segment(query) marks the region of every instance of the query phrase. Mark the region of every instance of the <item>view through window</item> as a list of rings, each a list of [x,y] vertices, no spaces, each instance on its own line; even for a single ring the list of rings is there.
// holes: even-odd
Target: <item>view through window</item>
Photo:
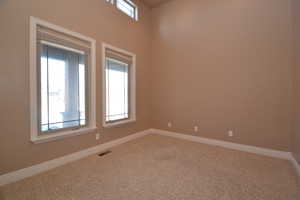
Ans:
[[[43,43],[41,44],[40,63],[40,111],[41,115],[40,122],[40,131],[43,132],[54,131],[59,129],[82,126],[86,125],[86,89],[85,91],[86,74],[85,57],[84,53],[77,52],[66,48],[60,48]]]
[[[128,113],[129,107],[128,103],[129,101],[128,88],[129,66],[128,64],[111,58],[106,58],[106,120],[107,122],[125,119],[129,118],[129,111]]]

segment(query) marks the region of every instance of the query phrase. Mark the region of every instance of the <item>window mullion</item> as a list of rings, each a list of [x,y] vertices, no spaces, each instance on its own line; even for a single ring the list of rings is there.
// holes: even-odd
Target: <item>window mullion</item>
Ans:
[[[47,124],[48,129],[46,130],[50,130],[50,125],[49,127],[50,121],[49,106],[49,54],[48,50],[49,52],[48,46],[46,46],[47,62],[47,117],[48,115],[47,119],[48,123]]]
[[[78,82],[77,80],[78,86],[77,84],[78,100],[77,102],[78,106],[77,104],[78,110],[78,123],[79,121],[78,125],[80,126],[80,122],[81,124],[80,119],[80,59],[79,55],[77,55],[78,63],[77,62],[78,71],[77,69],[78,73]]]
[[[108,97],[108,103],[107,101],[108,105],[107,103],[108,107],[107,105],[108,109],[107,113],[108,119],[109,122],[110,120],[110,62],[108,59],[107,62],[108,67],[107,74],[108,72],[107,79],[108,81],[107,82],[108,86],[107,84],[108,95],[107,93]]]
[[[127,112],[126,111],[126,102],[125,98],[126,94],[125,95],[126,91],[125,87],[126,85],[126,64],[124,67],[124,74],[123,72],[124,77],[122,78],[124,78],[123,87],[123,96],[124,108],[123,113]]]

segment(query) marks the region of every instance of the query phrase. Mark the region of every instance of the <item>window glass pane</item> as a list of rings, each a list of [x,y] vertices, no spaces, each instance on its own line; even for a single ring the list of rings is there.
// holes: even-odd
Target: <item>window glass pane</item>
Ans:
[[[79,103],[80,119],[80,125],[85,125],[86,106],[86,102],[85,97],[86,99],[85,93],[85,89],[86,85],[85,84],[86,79],[85,77],[86,73],[85,72],[85,68],[84,61],[82,61],[79,65]]]
[[[86,115],[85,110],[85,66],[86,68],[84,61],[86,56],[66,49],[62,49],[43,44],[42,43],[41,64],[41,131],[47,131],[79,126],[85,124]]]
[[[65,104],[66,100],[66,83],[65,79],[66,75],[66,63],[64,57],[63,59],[63,54],[59,54],[59,51],[64,51],[54,48],[50,47],[46,47],[48,51],[48,60],[46,57],[48,64],[47,63],[48,69],[48,89],[49,91],[48,96],[49,100],[48,104],[49,108],[49,124],[50,122],[54,128],[55,124],[52,123],[58,123],[63,121],[63,115],[66,109]],[[56,127],[59,128],[63,128],[61,125],[60,127]],[[62,124],[58,124],[58,126],[60,125]]]
[[[128,117],[128,73],[128,64],[113,60],[108,58],[106,61],[106,121],[112,121],[129,118]]]
[[[41,76],[40,81],[41,79],[41,124],[48,124],[48,83],[48,75],[47,60],[46,56],[42,56],[44,57],[41,57],[41,69],[40,67]],[[42,48],[42,55],[46,55],[47,54],[47,50],[46,48]],[[48,125],[44,126],[42,126],[42,129],[43,131],[48,129]]]
[[[126,14],[133,18],[137,18],[135,16],[135,6],[131,5],[130,3],[125,1],[126,0],[117,0],[117,7]]]

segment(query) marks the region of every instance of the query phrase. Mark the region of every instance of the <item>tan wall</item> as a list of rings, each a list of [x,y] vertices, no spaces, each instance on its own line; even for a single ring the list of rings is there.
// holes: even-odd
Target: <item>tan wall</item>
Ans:
[[[149,56],[150,34],[149,36],[151,18],[150,17],[150,10],[144,6],[140,4],[140,19],[137,23],[124,14],[118,11],[112,6],[103,0],[4,0],[0,0],[0,95],[0,125],[1,129],[0,134],[0,174],[22,168],[93,146],[97,144],[128,135],[149,128],[149,96],[148,92],[149,88]],[[94,134],[83,135],[57,141],[35,145],[30,142],[30,137],[29,126],[30,122],[29,101],[29,15],[34,16],[83,34],[92,37],[97,40],[97,123],[100,128],[101,139],[96,142]],[[115,46],[128,50],[137,54],[137,122],[125,125],[118,128],[111,128],[105,129],[101,128],[101,101],[101,42],[104,41]]]
[[[174,126],[168,130],[195,135],[262,147],[290,151],[291,115],[292,71],[291,25],[289,1],[283,0],[175,0],[153,10],[152,14],[153,18],[152,45],[153,52],[152,91],[152,121],[154,128],[168,129],[167,122],[171,121]],[[234,129],[235,134],[233,138],[226,137],[229,129]],[[194,134],[193,129],[195,125],[199,125],[199,132]]]
[[[0,0],[0,128],[0,174],[16,170],[77,151],[152,127],[164,129],[190,134],[281,150],[290,151],[290,134],[292,130],[292,50],[291,46],[292,38],[290,0],[175,0],[151,11],[143,5],[140,5],[140,20],[135,22],[102,0],[29,0],[25,1],[15,0]],[[94,134],[78,136],[52,142],[35,145],[30,142],[29,124],[30,120],[29,105],[29,51],[29,15],[35,16],[97,39],[97,123],[100,128],[101,138],[98,143]],[[101,124],[101,44],[104,41],[137,54],[137,122],[116,128],[102,129]],[[293,138],[295,155],[299,157],[300,135],[296,131]],[[294,90],[297,91],[298,71],[296,66]],[[227,132],[231,128],[235,133],[234,138],[227,138]],[[166,126],[169,120],[174,124],[171,130]],[[194,134],[193,129],[195,125],[199,126],[199,132]],[[295,25],[296,29],[300,32],[300,25]],[[295,120],[295,130],[299,129]],[[300,119],[295,111],[296,119]],[[299,99],[296,92],[295,100]]]
[[[292,144],[294,156],[299,162],[300,164],[300,1],[298,0],[293,0],[292,3],[293,15],[294,45],[294,58],[295,63],[294,68],[294,113],[293,127]]]

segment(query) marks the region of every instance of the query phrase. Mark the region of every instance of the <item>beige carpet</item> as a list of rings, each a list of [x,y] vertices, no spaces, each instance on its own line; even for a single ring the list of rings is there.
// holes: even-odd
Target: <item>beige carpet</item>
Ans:
[[[95,155],[19,182],[0,188],[0,199],[11,200],[126,200],[234,200],[300,200],[300,184],[295,172],[288,161],[277,159],[231,150],[195,143],[163,136],[150,135],[113,148],[111,153],[103,157]]]

